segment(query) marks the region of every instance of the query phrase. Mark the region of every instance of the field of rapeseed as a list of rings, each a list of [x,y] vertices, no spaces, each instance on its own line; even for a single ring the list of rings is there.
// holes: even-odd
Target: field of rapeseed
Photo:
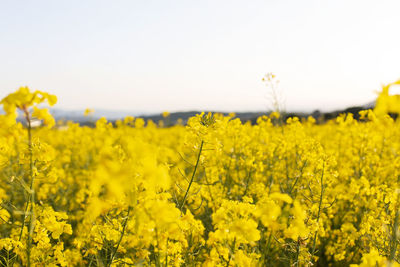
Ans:
[[[114,125],[101,118],[93,129],[72,123],[57,124],[42,103],[53,105],[58,100],[55,96],[23,87],[1,101],[6,115],[0,115],[0,262],[2,266],[313,266],[397,266],[400,259],[399,233],[400,215],[400,122],[384,114],[400,110],[399,102],[387,93],[389,84],[378,98],[376,110],[362,111],[360,122],[345,114],[323,124],[317,124],[313,118],[303,121],[292,118],[281,124],[277,113],[259,118],[255,126],[229,116],[200,114],[190,119],[187,126],[178,125],[166,128],[128,116]],[[43,120],[45,127],[32,127],[32,118]],[[18,110],[23,122],[16,122]]]

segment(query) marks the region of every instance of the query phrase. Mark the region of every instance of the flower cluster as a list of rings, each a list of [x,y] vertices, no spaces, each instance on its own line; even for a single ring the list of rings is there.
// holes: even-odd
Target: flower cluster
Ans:
[[[385,114],[396,111],[394,100],[382,93],[376,110],[361,111],[359,121],[348,113],[320,125],[313,119],[290,118],[284,123],[276,123],[277,113],[260,117],[255,125],[243,123],[233,115],[203,114],[190,118],[186,126],[178,125],[167,127],[132,117],[112,123],[102,117],[93,128],[66,121],[55,126],[54,120],[42,103],[55,104],[56,97],[40,91],[31,92],[26,86],[1,101],[6,114],[0,116],[0,147],[0,264],[6,266],[171,266],[358,266],[397,266],[400,261],[400,122]],[[48,127],[31,127],[30,121],[35,117],[43,121]],[[24,115],[23,124],[16,119],[18,109]]]

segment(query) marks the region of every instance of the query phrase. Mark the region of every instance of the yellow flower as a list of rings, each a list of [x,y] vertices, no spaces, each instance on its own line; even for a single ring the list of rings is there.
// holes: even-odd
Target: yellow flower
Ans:
[[[43,121],[46,126],[51,127],[55,125],[55,121],[53,117],[46,108],[40,109],[36,107],[35,106],[32,115],[38,119],[44,120]]]
[[[92,109],[86,108],[84,112],[84,116],[88,116],[93,113],[94,113],[94,110]]]

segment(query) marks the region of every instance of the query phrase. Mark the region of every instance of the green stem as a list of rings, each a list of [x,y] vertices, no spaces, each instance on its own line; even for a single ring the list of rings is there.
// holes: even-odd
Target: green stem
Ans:
[[[159,239],[158,230],[156,226],[155,231],[156,235],[157,247],[157,251],[158,249],[157,253],[154,254],[157,254],[156,262],[155,263],[156,267],[161,267],[160,256],[160,252]]]
[[[19,241],[23,240],[22,239],[23,231],[25,227],[26,223],[25,223],[27,216],[29,207],[30,208],[29,215],[29,224],[26,254],[27,252],[27,266],[31,267],[31,259],[30,257],[32,245],[32,238],[34,229],[35,219],[34,208],[35,204],[34,185],[34,178],[33,169],[34,165],[33,160],[33,156],[32,133],[32,129],[30,116],[29,112],[26,107],[22,107],[21,109],[24,113],[28,126],[27,130],[28,134],[28,139],[29,161],[29,171],[30,185],[28,198],[25,206],[21,228],[19,236]]]
[[[30,162],[30,189],[28,203],[27,207],[30,203],[30,214],[28,235],[27,244],[27,263],[28,267],[32,266],[31,265],[31,260],[30,256],[32,247],[32,238],[34,229],[35,217],[34,209],[35,203],[34,181],[33,166],[33,152],[32,139],[32,135],[31,130],[32,132],[31,122],[28,111],[27,113],[26,111],[26,118],[28,125],[28,139]]]
[[[296,263],[295,261],[296,266],[299,266],[299,262],[300,246],[300,237],[297,242],[296,251]]]
[[[322,200],[324,191],[323,178],[324,176],[325,162],[322,169],[321,180],[320,179],[321,184],[321,190],[319,202],[319,205],[317,217],[317,223],[319,223],[320,217],[321,208],[322,204]],[[314,235],[313,242],[313,246],[311,256],[313,257],[315,252],[316,246],[317,235],[318,231],[316,231]],[[312,260],[313,262],[313,259]]]
[[[117,252],[122,240],[126,230],[127,222],[128,222],[131,209],[131,206],[128,207],[127,215],[125,219],[123,224],[123,228],[119,239],[115,249],[112,254],[110,259],[110,263],[109,266],[111,266]]]
[[[181,212],[182,212],[184,205],[188,196],[188,194],[190,190],[190,188],[194,180],[195,175],[199,164],[200,158],[201,153],[203,148],[204,142],[202,139],[199,151],[193,173],[192,172],[191,181],[190,179],[189,184],[184,196],[182,203],[180,207]]]
[[[264,256],[266,259],[269,255],[269,253],[272,237],[272,229],[271,231],[268,238],[267,245],[265,250],[265,254]]]
[[[19,241],[21,241],[24,227],[25,227],[25,221],[27,217],[27,214],[29,206],[30,199],[30,195],[28,196],[28,200],[25,204],[25,207],[23,217],[24,215],[22,222],[19,238]]]
[[[228,259],[226,267],[229,267],[229,265],[231,261],[232,257],[233,258],[235,251],[236,242],[236,238],[235,236],[232,247],[232,251],[230,252],[229,259]]]
[[[394,226],[393,225],[391,248],[390,252],[390,256],[389,260],[392,261],[394,260],[397,248],[397,240],[398,236],[397,233],[399,222],[399,212],[397,208],[395,215]]]

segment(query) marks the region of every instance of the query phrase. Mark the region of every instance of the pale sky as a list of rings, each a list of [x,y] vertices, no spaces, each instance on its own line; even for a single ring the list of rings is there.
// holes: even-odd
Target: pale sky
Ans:
[[[374,91],[379,90],[382,83],[388,83],[400,78],[400,1],[302,0],[285,1],[281,0],[245,0],[241,1],[227,0],[158,0],[102,1],[98,0],[28,1],[0,0],[0,99],[22,85],[56,94],[59,99],[57,108],[70,109],[96,108],[148,112],[193,110],[244,111],[266,110],[269,104],[267,89],[261,80],[264,74],[271,72],[277,75],[281,83],[280,87],[285,97],[287,110],[329,110],[368,103],[375,98]]]

